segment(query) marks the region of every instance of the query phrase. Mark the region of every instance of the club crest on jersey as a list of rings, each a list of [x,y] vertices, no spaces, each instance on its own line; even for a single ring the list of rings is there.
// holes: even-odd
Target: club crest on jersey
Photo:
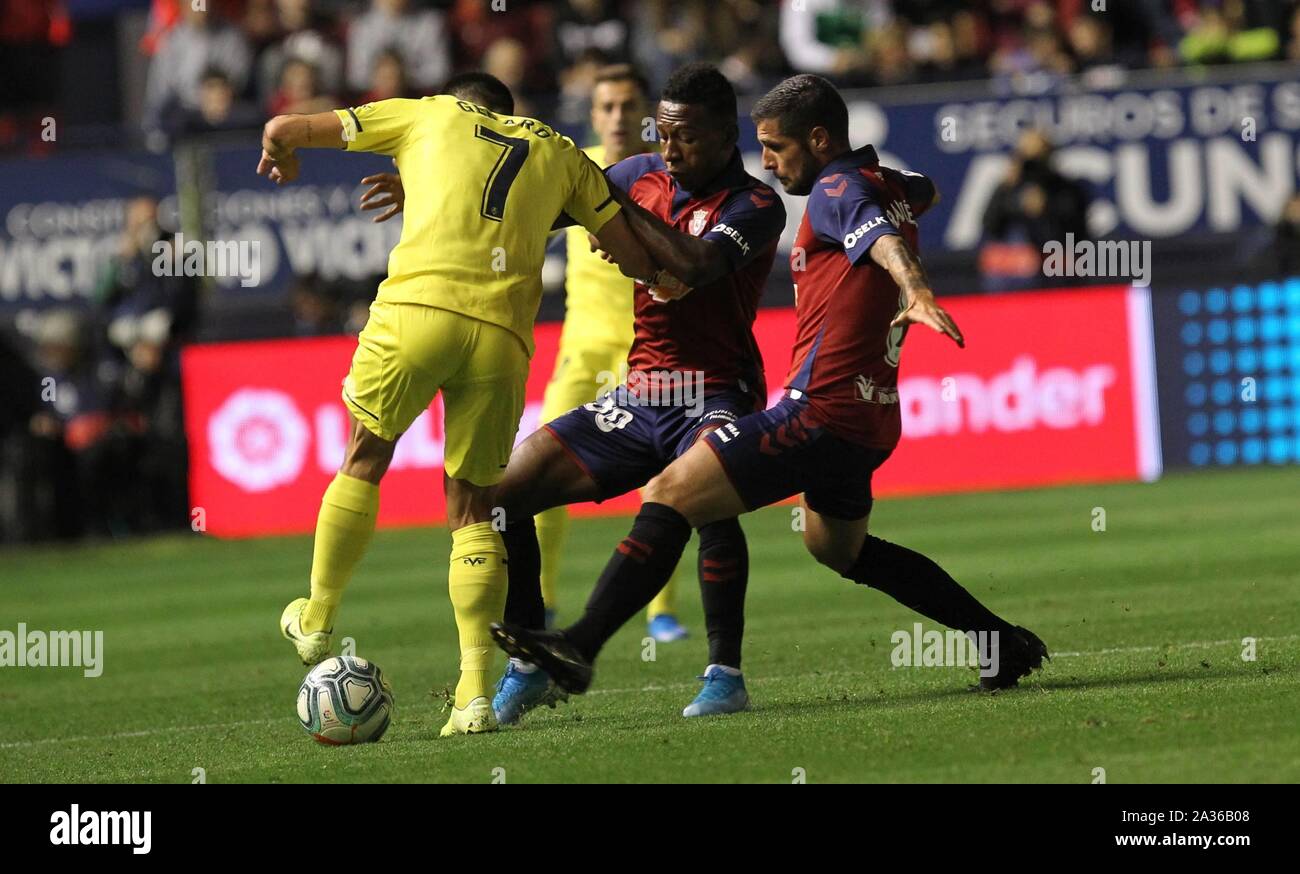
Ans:
[[[707,223],[709,214],[709,210],[705,209],[696,209],[693,214],[689,226],[689,231],[691,235],[698,236],[702,233]]]

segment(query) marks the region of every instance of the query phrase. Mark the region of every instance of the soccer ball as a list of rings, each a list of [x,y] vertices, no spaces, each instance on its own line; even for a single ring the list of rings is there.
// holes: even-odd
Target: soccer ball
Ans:
[[[378,741],[388,728],[393,704],[393,692],[378,666],[361,658],[343,656],[329,658],[312,668],[301,685],[297,697],[297,712],[301,725],[319,743],[331,745],[342,745]]]

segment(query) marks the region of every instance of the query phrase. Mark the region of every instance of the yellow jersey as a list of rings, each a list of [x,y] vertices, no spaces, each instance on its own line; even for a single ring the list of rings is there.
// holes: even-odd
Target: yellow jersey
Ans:
[[[566,311],[561,343],[567,344],[620,346],[630,348],[634,338],[634,301],[633,280],[623,275],[617,266],[602,259],[599,254],[591,251],[587,231],[580,227],[567,228]],[[595,145],[582,150],[603,169],[606,165],[603,145]]]
[[[531,357],[533,350],[533,328],[542,290],[541,273],[549,231],[562,212],[594,234],[619,211],[602,172],[572,141],[542,122],[526,117],[501,115],[448,94],[418,99],[390,99],[338,111],[347,150],[373,152],[395,157],[406,195],[401,238],[390,254],[387,277],[380,285],[376,300],[397,303],[416,303],[448,310],[507,328],[521,339]]]

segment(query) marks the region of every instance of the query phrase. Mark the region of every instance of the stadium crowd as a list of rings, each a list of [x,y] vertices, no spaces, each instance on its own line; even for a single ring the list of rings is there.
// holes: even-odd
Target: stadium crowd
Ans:
[[[715,61],[743,95],[757,95],[789,72],[819,72],[845,87],[993,79],[1010,89],[1039,89],[1073,73],[1102,84],[1122,69],[1300,58],[1300,8],[1294,0],[787,0],[553,0],[210,0],[198,4],[176,0],[106,0],[88,5],[59,0],[0,0],[0,77],[11,90],[0,110],[0,147],[40,146],[22,134],[23,113],[55,109],[75,82],[59,81],[57,52],[78,37],[74,10],[110,8],[147,15],[147,28],[138,45],[138,63],[148,65],[143,100],[123,121],[139,121],[159,148],[170,136],[199,131],[245,128],[279,112],[312,111],[335,104],[427,93],[456,71],[481,68],[501,79],[518,95],[520,111],[581,124],[595,69],[614,60],[637,63],[657,87],[674,67],[695,60]]]
[[[990,79],[1003,91],[1036,91],[1078,74],[1085,84],[1105,85],[1127,69],[1288,59],[1300,61],[1300,4],[1293,0],[644,0],[209,0],[204,5],[182,0],[0,0],[0,151],[34,155],[51,150],[33,120],[59,113],[81,85],[60,62],[60,51],[77,46],[86,11],[137,18],[135,48],[109,56],[132,58],[139,100],[114,107],[114,145],[144,145],[162,152],[183,137],[254,131],[273,115],[435,92],[452,73],[479,68],[503,80],[517,97],[517,111],[571,126],[585,126],[595,72],[611,62],[631,61],[658,87],[676,66],[701,59],[716,63],[743,96],[755,97],[792,72],[819,72],[844,87],[877,87]],[[0,543],[82,535],[116,536],[187,524],[186,455],[180,396],[179,347],[197,328],[199,288],[193,279],[153,276],[147,252],[160,237],[155,199],[142,197],[131,203],[120,248],[89,307],[45,310],[22,333],[0,323],[0,364],[6,372],[0,406]],[[1051,142],[1034,132],[1023,138],[985,216],[980,266],[991,289],[1040,278],[1034,250],[1070,231],[1083,238],[1088,191],[1051,168]],[[373,287],[359,288],[306,275],[289,288],[280,323],[264,328],[287,336],[359,331]],[[1299,197],[1285,210],[1268,251],[1289,271],[1300,263]],[[125,83],[133,77],[119,68],[113,78]]]

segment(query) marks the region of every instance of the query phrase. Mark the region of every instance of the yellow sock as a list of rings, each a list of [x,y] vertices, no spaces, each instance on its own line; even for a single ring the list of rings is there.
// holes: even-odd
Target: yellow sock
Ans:
[[[310,601],[301,618],[302,630],[308,633],[331,629],[342,594],[373,535],[379,502],[379,489],[376,485],[338,472],[323,496],[316,530],[312,565]]]
[[[649,620],[659,615],[666,614],[675,614],[676,602],[675,598],[677,581],[680,573],[680,565],[675,568],[668,582],[647,607],[647,619]]]
[[[535,515],[535,522],[541,557],[541,589],[545,607],[550,610],[558,609],[558,581],[561,556],[567,537],[569,518],[567,507],[559,506]]]
[[[449,592],[459,633],[461,675],[456,690],[456,708],[465,708],[475,697],[492,696],[492,683],[489,677],[495,646],[489,632],[489,623],[502,621],[507,591],[506,550],[500,534],[493,529],[491,522],[481,522],[452,531],[452,547],[449,576]]]

